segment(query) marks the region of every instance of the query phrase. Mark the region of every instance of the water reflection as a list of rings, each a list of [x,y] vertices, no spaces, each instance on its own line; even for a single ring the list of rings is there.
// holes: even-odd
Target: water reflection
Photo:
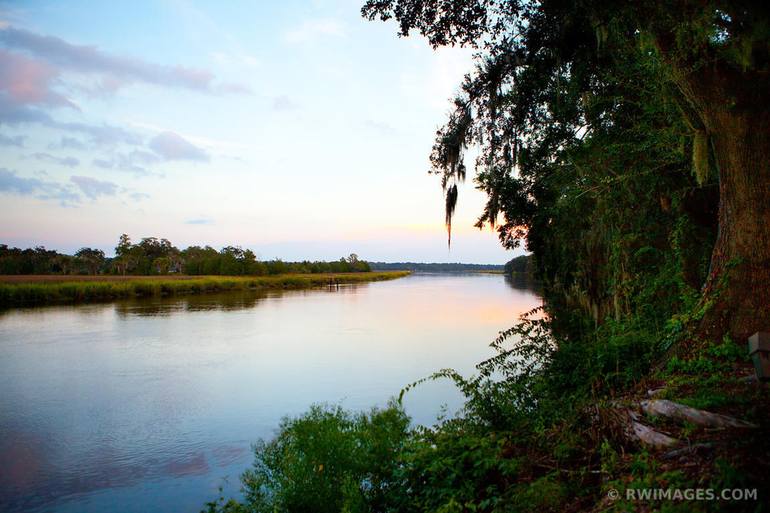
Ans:
[[[121,301],[114,306],[117,314],[123,317],[128,316],[168,316],[179,312],[220,311],[234,311],[253,308],[261,301],[267,297],[267,293],[263,291],[241,291],[237,292],[187,296],[171,301],[160,298],[149,300],[137,300]]]
[[[231,476],[225,492],[238,493],[237,477],[251,462],[250,442],[271,436],[284,414],[298,414],[315,402],[342,403],[345,407],[361,409],[385,402],[406,384],[447,366],[470,374],[475,363],[491,355],[488,344],[497,333],[540,302],[531,292],[510,287],[500,275],[416,275],[397,281],[346,286],[330,290],[250,292],[67,307],[30,308],[10,311],[0,318],[0,476],[0,510],[5,512],[196,511],[213,496],[225,476]],[[462,401],[450,383],[430,383],[407,395],[406,407],[417,423],[431,423],[444,403],[452,412]]]
[[[268,298],[278,298],[288,293],[294,296],[304,296],[311,294],[327,293],[332,294],[355,294],[357,290],[367,287],[369,283],[356,283],[354,284],[345,284],[293,291],[275,290],[249,290],[185,296],[173,298],[159,298],[124,300],[115,303],[115,311],[122,316],[158,316],[171,315],[178,312],[223,311],[234,311],[254,308],[261,302]]]
[[[522,273],[516,273],[514,274],[505,274],[504,277],[506,283],[514,289],[531,291],[535,292],[540,290],[541,286],[540,282],[539,282],[529,275]]]

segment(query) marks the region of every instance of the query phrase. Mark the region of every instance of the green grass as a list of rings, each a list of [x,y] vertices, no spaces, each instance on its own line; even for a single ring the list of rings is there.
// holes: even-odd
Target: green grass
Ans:
[[[289,274],[269,276],[210,276],[186,279],[139,279],[128,281],[110,281],[108,276],[104,281],[87,281],[28,283],[0,283],[0,307],[74,303],[145,297],[155,297],[243,290],[272,289],[298,289],[318,287],[327,285],[331,279],[338,283],[352,283],[390,280],[408,275],[409,271],[388,271],[384,272],[297,274]]]

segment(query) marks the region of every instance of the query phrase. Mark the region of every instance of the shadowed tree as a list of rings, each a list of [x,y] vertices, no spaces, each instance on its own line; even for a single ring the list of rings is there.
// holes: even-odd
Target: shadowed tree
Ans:
[[[83,266],[89,274],[95,275],[99,273],[101,268],[105,262],[105,256],[102,250],[90,248],[81,248],[74,256],[79,264]]]
[[[59,272],[64,275],[67,275],[71,273],[74,266],[74,257],[69,255],[59,254],[54,258],[54,270]]]

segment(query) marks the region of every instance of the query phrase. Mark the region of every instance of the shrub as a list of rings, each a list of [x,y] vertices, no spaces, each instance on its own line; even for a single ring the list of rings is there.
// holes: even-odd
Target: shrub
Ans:
[[[241,511],[266,512],[306,512],[325,513],[381,511],[390,496],[389,491],[398,484],[393,482],[397,472],[397,457],[406,439],[409,420],[400,406],[392,402],[386,409],[373,409],[368,413],[353,414],[338,407],[316,405],[300,417],[283,419],[276,438],[268,442],[261,440],[254,446],[255,461],[252,468],[242,476],[246,501],[243,505],[221,499],[207,504],[208,512],[233,513]]]

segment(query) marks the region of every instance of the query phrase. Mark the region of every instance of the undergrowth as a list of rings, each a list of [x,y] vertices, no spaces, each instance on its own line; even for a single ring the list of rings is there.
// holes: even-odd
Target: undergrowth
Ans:
[[[519,324],[501,333],[492,345],[497,355],[477,365],[477,372],[468,378],[448,368],[406,387],[386,409],[358,415],[330,406],[316,406],[300,417],[284,420],[275,439],[254,445],[254,467],[242,476],[244,494],[241,500],[218,498],[207,505],[207,513],[330,511],[339,512],[424,512],[661,511],[764,511],[757,500],[716,504],[712,502],[627,500],[627,490],[655,488],[725,488],[730,483],[755,489],[767,483],[740,454],[748,448],[763,450],[756,438],[743,441],[721,437],[715,442],[711,433],[692,425],[678,426],[676,435],[687,444],[716,443],[705,460],[695,456],[680,465],[629,440],[618,423],[615,406],[618,398],[638,396],[651,382],[666,385],[663,395],[696,407],[731,408],[752,421],[763,423],[763,412],[748,407],[745,401],[718,391],[728,383],[743,387],[745,382],[734,375],[748,364],[745,349],[729,340],[709,344],[698,356],[685,360],[674,357],[662,371],[652,369],[660,345],[636,324],[608,323],[589,340],[558,339],[552,334],[550,320],[538,309],[528,313]],[[408,419],[401,405],[402,396],[426,380],[451,379],[467,398],[460,415],[440,420],[436,425],[408,427]],[[746,400],[767,400],[767,394],[757,389],[757,395]],[[614,490],[621,494],[618,500],[609,499]]]

